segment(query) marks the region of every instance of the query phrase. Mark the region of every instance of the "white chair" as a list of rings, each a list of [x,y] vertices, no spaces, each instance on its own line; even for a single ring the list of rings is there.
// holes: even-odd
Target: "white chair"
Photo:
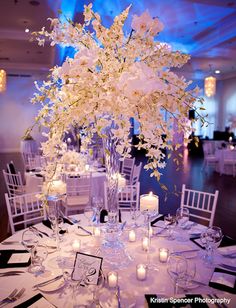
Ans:
[[[227,149],[222,151],[222,160],[220,163],[220,175],[222,175],[224,173],[228,173],[233,175],[234,178],[236,174],[236,150],[231,150]],[[226,170],[227,169],[229,170]]]
[[[137,183],[133,185],[129,185],[129,184],[121,188],[119,188],[118,195],[117,194],[118,209],[124,210],[127,209],[129,210],[132,207],[136,207],[134,208],[139,209],[140,189],[140,184],[138,181]],[[109,209],[108,202],[108,193],[107,182],[105,182],[104,185],[104,204],[106,209]]]
[[[132,177],[130,181],[130,184],[133,185],[137,183],[138,182],[139,182],[141,170],[142,168],[142,162],[140,162],[139,165],[134,165]]]
[[[24,163],[26,172],[27,171],[38,170],[40,170],[42,167],[42,159],[40,155],[33,153],[22,153]]]
[[[132,179],[133,171],[135,163],[135,158],[124,158],[122,164],[121,169],[121,173],[125,175],[125,177],[129,182]]]
[[[4,178],[8,193],[10,197],[14,197],[14,196],[23,194],[26,192],[26,188],[23,184],[21,173],[19,172],[15,174],[10,173],[3,170],[3,174]]]
[[[68,177],[66,180],[66,196],[64,200],[62,200],[62,205],[65,209],[65,215],[67,216],[69,211],[75,211],[79,212],[91,204],[91,173],[85,175],[81,175],[78,177]]]
[[[210,143],[204,143],[203,146],[204,157],[203,170],[209,169],[209,167],[217,168],[219,160],[215,155],[213,147],[214,146]]]
[[[16,229],[24,228],[31,224],[41,222],[45,217],[45,210],[41,202],[36,196],[37,193],[25,194],[13,197],[9,197],[7,193],[5,193],[5,197],[7,208],[10,226],[12,234],[16,232]]]
[[[205,225],[205,222],[208,226],[212,226],[213,224],[218,197],[219,191],[217,190],[216,189],[215,193],[211,193],[200,191],[189,189],[187,189],[185,185],[184,183],[182,187],[181,204],[181,208],[185,207],[189,209],[190,213],[190,218],[193,217],[195,221]]]

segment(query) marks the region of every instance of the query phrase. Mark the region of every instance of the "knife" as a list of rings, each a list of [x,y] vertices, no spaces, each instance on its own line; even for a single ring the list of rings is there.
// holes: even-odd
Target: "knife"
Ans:
[[[90,230],[87,230],[81,226],[78,226],[78,228],[82,230],[87,233],[87,234],[92,235],[92,232],[88,231]]]
[[[189,250],[185,250],[172,252],[172,254],[178,254],[192,252],[196,252],[200,250],[198,249],[191,249]]]
[[[50,236],[46,233],[47,232],[42,231],[37,228],[33,226],[29,227],[44,235],[48,237]]]
[[[33,288],[36,288],[44,286],[60,279],[64,276],[63,275],[59,275],[51,279],[35,285],[34,284]]]
[[[117,296],[118,304],[118,308],[121,308],[121,304],[120,293],[120,288],[121,287],[117,286]]]

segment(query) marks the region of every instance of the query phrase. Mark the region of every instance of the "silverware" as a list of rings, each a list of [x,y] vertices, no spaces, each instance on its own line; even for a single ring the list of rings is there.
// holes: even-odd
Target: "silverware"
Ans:
[[[220,304],[216,302],[214,302],[214,305],[219,308],[227,308],[227,306],[223,303]],[[207,294],[207,296],[211,299],[219,299],[219,297],[215,294]]]
[[[121,308],[121,303],[120,292],[120,288],[121,287],[117,286],[117,294],[116,292],[118,303],[118,308]]]
[[[22,246],[22,242],[18,241],[5,241],[0,244],[5,245],[12,245],[21,244]]]
[[[198,249],[190,249],[188,250],[175,251],[170,254],[179,254],[191,252],[196,252],[200,250]]]
[[[1,305],[1,307],[3,307],[9,303],[15,302],[17,300],[22,296],[25,291],[25,288],[22,288],[17,294],[17,289],[14,290],[10,295],[11,296],[9,296],[0,303]]]
[[[14,295],[15,297],[15,294],[19,291],[16,289],[14,289],[7,297],[0,301],[0,305],[1,305],[12,298]]]
[[[40,233],[38,234],[46,235],[44,236],[51,237],[45,232],[40,230],[34,226],[30,226],[30,229],[32,229],[38,232]]]
[[[63,275],[59,275],[51,279],[35,285],[34,284],[33,288],[36,288],[44,286],[60,279],[64,276]]]
[[[92,235],[92,232],[88,231],[90,230],[87,230],[81,226],[78,225],[78,228],[82,230],[87,233],[87,234]]]
[[[202,286],[208,286],[208,284],[197,280],[190,280],[190,282],[198,284]]]
[[[232,271],[236,271],[236,267],[231,265],[224,264],[222,263],[223,264],[218,264],[219,266]]]

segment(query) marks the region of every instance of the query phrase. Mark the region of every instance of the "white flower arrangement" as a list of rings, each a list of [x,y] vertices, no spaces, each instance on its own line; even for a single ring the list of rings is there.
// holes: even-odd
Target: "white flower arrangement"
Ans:
[[[173,52],[168,45],[158,42],[155,37],[163,30],[163,25],[158,18],[152,18],[147,11],[140,16],[133,15],[130,32],[127,36],[123,31],[123,27],[129,13],[130,6],[115,18],[110,28],[103,27],[100,15],[92,10],[92,3],[84,8],[84,24],[70,22],[63,23],[58,19],[50,19],[52,30],[49,32],[44,29],[36,34],[39,45],[43,45],[46,39],[51,41],[51,45],[61,44],[74,47],[76,51],[74,58],[67,58],[64,63],[51,69],[50,79],[41,85],[36,84],[38,91],[31,102],[43,104],[35,122],[49,129],[47,136],[48,140],[42,144],[43,153],[52,162],[58,154],[58,150],[61,146],[64,132],[69,130],[72,125],[76,124],[84,128],[89,137],[95,132],[105,139],[104,128],[109,127],[115,123],[112,128],[113,138],[117,140],[116,150],[123,156],[129,156],[131,148],[131,141],[129,135],[131,125],[129,119],[132,117],[140,123],[139,142],[136,148],[146,150],[148,158],[146,169],[152,169],[151,176],[155,176],[159,181],[161,173],[158,169],[165,167],[163,149],[176,150],[180,145],[172,145],[173,133],[173,119],[177,124],[177,130],[182,133],[189,129],[184,125],[189,109],[195,109],[194,104],[197,99],[202,103],[202,98],[197,98],[198,88],[187,90],[191,83],[175,74],[171,69],[181,67],[189,60],[189,56],[182,54],[178,51]],[[52,176],[52,166],[49,166],[48,177]],[[167,120],[163,117],[164,112],[168,114]]]

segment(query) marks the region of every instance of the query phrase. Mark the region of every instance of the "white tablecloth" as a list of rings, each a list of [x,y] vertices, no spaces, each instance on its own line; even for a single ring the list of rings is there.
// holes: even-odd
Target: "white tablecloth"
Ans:
[[[122,239],[127,251],[133,260],[130,263],[128,267],[123,269],[115,268],[119,275],[119,283],[124,302],[122,308],[128,308],[130,304],[135,303],[135,305],[129,307],[147,307],[144,294],[158,294],[162,296],[173,296],[174,290],[174,284],[167,272],[167,264],[160,263],[158,252],[161,247],[169,248],[170,251],[175,251],[187,249],[195,249],[199,247],[189,240],[183,242],[179,237],[179,240],[170,241],[166,238],[156,236],[152,238],[150,254],[151,263],[155,263],[159,269],[158,271],[149,270],[147,279],[144,281],[137,281],[135,271],[137,263],[146,263],[147,257],[146,253],[141,249],[141,239],[146,231],[139,228],[136,242],[132,243],[128,242],[128,228],[123,232]],[[74,263],[75,255],[72,249],[71,244],[74,239],[80,239],[82,244],[81,252],[95,254],[102,241],[92,236],[79,236],[77,225],[71,226],[67,225],[68,229],[68,233],[64,235],[61,245],[62,248],[60,256],[64,258],[63,266],[59,266],[57,260],[58,252],[53,252],[49,254],[44,264],[46,268],[45,272],[38,275],[34,275],[26,272],[18,276],[0,278],[0,290],[1,298],[5,297],[15,288],[21,289],[23,286],[27,289],[24,295],[17,303],[23,302],[39,292],[43,294],[48,301],[58,307],[68,308],[73,307],[72,290],[65,287],[52,291],[44,292],[32,289],[33,285],[49,279],[62,273],[66,270],[71,271]],[[208,284],[210,278],[213,272],[213,268],[205,265],[201,257],[205,251],[200,249],[191,262],[196,262],[197,272],[195,279]],[[232,301],[227,307],[235,307],[236,303],[235,296],[209,287],[209,286],[200,286],[188,291],[188,293],[197,294],[217,294],[220,298],[224,297]],[[104,308],[108,307],[117,308],[117,302],[114,290],[109,290],[106,286],[103,290],[101,297],[101,303]],[[76,298],[77,307],[85,307],[79,305],[89,305],[91,298],[91,294],[86,287],[79,287],[75,294]],[[215,264],[220,262],[235,265],[236,259],[223,258],[222,256],[216,255]],[[114,269],[104,258],[103,263],[103,269],[105,274]],[[16,245],[4,245],[0,244],[0,249],[22,248],[22,244]],[[46,232],[50,235],[52,231],[40,223],[38,229]],[[7,240],[20,240],[22,232],[20,231]],[[50,244],[52,240],[46,237],[42,237],[41,242]],[[129,220],[128,214],[122,212],[122,220]],[[78,215],[81,225],[85,220],[84,215]],[[7,306],[12,307],[17,305],[12,303]],[[1,269],[1,273],[10,269]],[[180,289],[179,293],[187,293]],[[185,230],[184,233],[189,232]]]
[[[103,197],[104,195],[104,183],[106,179],[106,175],[105,172],[92,172],[92,187],[91,192],[92,196]],[[36,176],[36,174],[41,172],[27,172],[25,173],[26,185],[26,189],[27,193],[40,191],[43,183],[43,178],[38,176]],[[70,173],[73,175],[78,175],[78,173],[74,174]]]
[[[227,158],[236,160],[236,150],[224,149],[217,149],[215,153],[216,158],[218,159],[218,163],[216,167],[216,171],[222,174],[232,175],[233,173],[233,171],[232,166],[228,165],[224,165],[224,157],[227,153]]]

